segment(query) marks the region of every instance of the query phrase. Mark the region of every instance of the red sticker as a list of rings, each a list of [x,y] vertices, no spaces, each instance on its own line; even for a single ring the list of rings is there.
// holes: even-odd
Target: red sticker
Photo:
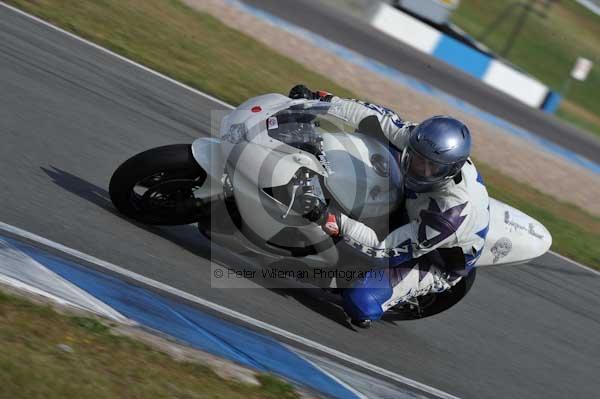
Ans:
[[[251,110],[252,112],[257,113],[262,111],[262,108],[259,106],[254,106]]]

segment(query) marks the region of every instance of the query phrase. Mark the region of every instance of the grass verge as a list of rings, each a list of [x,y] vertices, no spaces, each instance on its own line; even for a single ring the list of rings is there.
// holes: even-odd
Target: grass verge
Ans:
[[[573,81],[566,95],[566,99],[593,114],[600,115],[600,97],[597,93],[600,81],[600,18],[572,0],[556,2],[547,12],[547,17],[543,18],[537,15],[530,15],[507,58],[512,62],[556,90],[561,90],[578,56],[585,57],[596,63],[585,82]],[[453,22],[477,39],[509,5],[517,3],[517,0],[462,0],[460,6],[453,16]],[[493,32],[482,41],[496,53],[502,51],[522,9],[517,7],[512,14],[504,19]],[[600,124],[589,119],[580,116],[565,119],[597,134]],[[565,117],[564,113],[559,113],[559,117]],[[594,125],[595,129],[590,129],[588,125]],[[541,12],[544,7],[537,7]]]
[[[169,356],[131,338],[112,334],[109,327],[96,319],[59,314],[47,305],[35,304],[22,298],[0,292],[0,387],[0,398],[35,398],[42,397],[47,399],[92,398],[96,399],[131,398],[211,398],[293,399],[299,398],[290,385],[270,375],[259,375],[262,386],[254,386],[222,379],[207,367],[196,363],[176,361]]]
[[[247,36],[227,27],[212,17],[186,7],[177,0],[131,0],[124,2],[117,0],[7,0],[12,4],[148,66],[233,104],[238,104],[250,97],[267,92],[286,92],[295,83],[304,82],[311,86],[326,89],[342,96],[351,96],[350,92],[336,85],[324,77],[309,71],[297,63],[276,53]],[[532,215],[548,227],[554,238],[553,249],[574,259],[600,269],[600,220],[573,206],[558,201],[499,173],[489,166],[481,165],[491,195]]]
[[[600,114],[596,115],[568,101],[563,101],[563,102],[557,111],[556,115],[564,120],[572,123],[587,131],[595,134],[600,138]]]
[[[290,82],[304,81],[313,87],[321,87],[349,95],[348,91],[319,75],[269,49],[255,40],[225,26],[211,16],[197,12],[175,0],[9,0],[7,2],[147,66],[232,104],[238,104],[257,93],[286,92],[290,90]]]

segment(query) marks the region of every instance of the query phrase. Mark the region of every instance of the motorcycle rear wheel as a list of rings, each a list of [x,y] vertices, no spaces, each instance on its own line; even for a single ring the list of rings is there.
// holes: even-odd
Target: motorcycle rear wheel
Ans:
[[[448,290],[440,293],[434,293],[415,298],[418,304],[400,304],[393,307],[384,314],[383,319],[389,321],[412,320],[429,317],[447,310],[456,304],[464,298],[471,288],[474,282],[476,275],[476,269],[472,269],[469,274],[458,282],[455,286]]]
[[[119,166],[112,176],[109,186],[111,200],[119,212],[137,221],[151,225],[181,225],[195,222],[198,217],[193,192],[204,184],[207,174],[194,159],[190,144],[176,144],[150,149],[134,156]]]

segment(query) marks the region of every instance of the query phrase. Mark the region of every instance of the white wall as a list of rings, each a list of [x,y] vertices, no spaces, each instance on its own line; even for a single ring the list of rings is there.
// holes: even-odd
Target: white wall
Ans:
[[[497,89],[533,107],[540,107],[548,93],[548,88],[538,81],[494,59],[490,65],[483,78],[484,82]]]
[[[432,53],[436,47],[442,35],[439,31],[412,17],[401,12],[389,5],[382,3],[374,15],[371,24],[376,28],[382,31],[390,36],[426,53]]]

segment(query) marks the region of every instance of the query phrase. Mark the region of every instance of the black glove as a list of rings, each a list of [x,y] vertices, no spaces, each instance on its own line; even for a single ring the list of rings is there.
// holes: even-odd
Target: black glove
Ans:
[[[294,86],[290,91],[288,96],[292,99],[302,99],[302,98],[306,99],[311,100],[315,99],[315,93],[310,90],[309,88],[302,84],[301,84]]]
[[[314,194],[311,187],[304,187],[303,190],[305,190],[302,194],[298,195],[294,203],[293,208],[296,212],[300,213],[305,219],[318,224],[322,224],[326,222],[327,208],[327,204],[318,196]]]
[[[330,102],[333,95],[325,91],[320,91],[312,92],[309,88],[302,84],[300,84],[293,87],[290,91],[288,96],[292,99],[299,99],[318,100]]]
[[[335,205],[328,205],[319,199],[314,205],[308,200],[306,201],[307,209],[311,206],[313,207],[306,213],[302,215],[304,218],[322,227],[323,231],[328,235],[334,238],[339,238],[341,230],[340,224],[341,220],[341,214]]]
[[[302,216],[311,222],[315,223],[322,226],[327,220],[328,211],[328,207],[326,203],[319,201],[310,211]]]

